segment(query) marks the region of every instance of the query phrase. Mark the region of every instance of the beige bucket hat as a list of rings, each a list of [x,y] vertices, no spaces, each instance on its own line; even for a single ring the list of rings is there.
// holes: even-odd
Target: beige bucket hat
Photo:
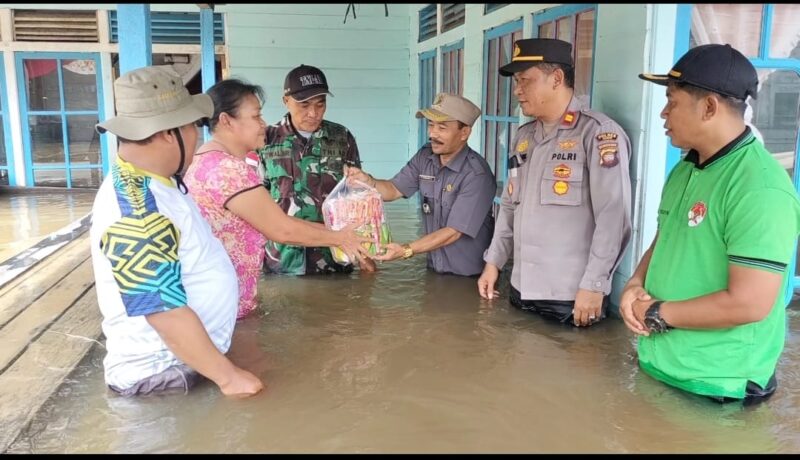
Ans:
[[[114,82],[116,116],[96,125],[96,130],[101,134],[108,131],[122,138],[135,141],[145,139],[155,133],[185,125],[204,118],[212,118],[214,110],[213,100],[206,94],[190,95],[185,87],[179,74],[169,65],[139,68],[125,73]]]
[[[438,93],[431,107],[420,110],[416,112],[416,118],[425,118],[435,122],[456,121],[460,121],[468,126],[472,126],[481,113],[480,109],[467,99],[458,95],[446,93]]]

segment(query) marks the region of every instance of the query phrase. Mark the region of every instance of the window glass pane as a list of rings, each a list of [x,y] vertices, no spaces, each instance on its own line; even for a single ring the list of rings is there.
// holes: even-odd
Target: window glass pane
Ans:
[[[67,110],[97,110],[97,93],[95,67],[95,62],[92,58],[85,60],[62,60],[62,73],[63,77],[65,105]]]
[[[759,52],[763,4],[694,4],[692,8],[692,14],[690,40],[690,47],[712,43],[721,44],[729,44],[748,57],[757,57]],[[795,22],[795,32],[797,27]]]
[[[34,171],[34,185],[37,186],[62,187],[67,187],[66,174],[66,169],[58,169],[56,170],[38,170]]]
[[[496,113],[501,116],[508,116],[509,112],[509,106],[510,84],[511,77],[499,77],[498,92],[497,109]],[[511,34],[501,36],[500,60],[499,64],[501,67],[510,62],[512,49],[512,39]]]
[[[494,150],[495,142],[495,128],[496,122],[492,121],[486,121],[484,128],[484,149],[483,154],[492,171],[495,171],[495,148]]]
[[[463,48],[460,48],[457,52],[457,59],[458,64],[457,68],[458,70],[457,87],[457,91],[459,95],[463,95],[463,85],[464,63]]]
[[[578,95],[589,95],[591,84],[594,43],[594,19],[595,15],[594,10],[582,13],[577,16],[577,33],[575,49],[575,93]]]
[[[499,122],[497,128],[497,132],[495,137],[496,141],[496,150],[497,154],[496,167],[496,172],[495,176],[498,180],[503,177],[503,173],[507,164],[508,148],[508,130],[509,122]]]
[[[499,77],[498,68],[497,64],[499,39],[493,39],[488,42],[488,58],[489,62],[487,68],[487,81],[486,100],[484,106],[485,113],[488,115],[497,115],[495,100],[496,102],[497,81]]]
[[[71,186],[74,188],[98,188],[102,181],[102,168],[91,168],[89,169],[71,169]]]
[[[786,170],[790,177],[794,176],[798,128],[800,128],[800,77],[796,72],[787,70],[758,69],[760,84],[759,91],[756,99],[750,98],[747,103],[751,106],[747,111],[745,117],[755,128],[756,135],[762,138],[765,146]]]
[[[100,164],[100,145],[99,136],[93,126],[99,121],[95,115],[83,116],[72,115],[67,117],[67,123],[70,159],[71,165],[77,165]]]
[[[800,40],[798,40],[798,31],[800,28],[800,4],[775,4],[773,9],[770,50],[770,57],[777,58],[791,58],[800,59]]]
[[[39,115],[37,116],[29,116],[29,124],[32,154],[33,161],[35,165],[41,164],[64,163],[65,159],[63,144],[63,133],[61,116],[55,115]]]
[[[510,96],[509,101],[509,112],[510,116],[517,118],[520,114],[519,103],[518,99],[513,95],[515,85],[514,81],[512,77],[508,77],[509,91]],[[520,30],[513,33],[512,38],[512,42],[516,42],[522,38],[522,31]]]
[[[58,72],[57,71],[57,60],[53,59],[24,59],[23,63],[26,82],[26,90],[28,102],[28,110],[60,110],[61,106],[60,101]]]
[[[551,21],[543,24],[539,26],[538,31],[538,38],[555,38],[555,22]]]
[[[557,38],[561,40],[573,43],[573,36],[574,36],[572,28],[572,16],[558,19],[556,28],[557,32]]]

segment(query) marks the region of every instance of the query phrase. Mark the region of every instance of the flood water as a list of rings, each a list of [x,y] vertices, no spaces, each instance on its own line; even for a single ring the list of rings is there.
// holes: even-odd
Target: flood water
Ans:
[[[634,337],[616,317],[585,330],[551,323],[509,306],[506,295],[491,304],[478,298],[475,279],[436,275],[426,271],[424,258],[382,264],[378,274],[323,277],[272,277],[260,282],[261,308],[256,315],[238,323],[231,354],[234,360],[263,378],[268,387],[260,396],[242,400],[225,398],[208,380],[187,395],[166,395],[127,399],[115,396],[103,385],[103,347],[96,345],[8,451],[15,453],[409,453],[612,452],[717,453],[800,452],[800,394],[796,383],[800,375],[800,313],[790,308],[790,332],[778,372],[779,388],[770,401],[747,409],[738,404],[722,405],[666,387],[638,370],[634,357]],[[386,206],[395,240],[408,241],[420,230],[413,200]],[[507,277],[500,291],[507,294]]]
[[[28,188],[24,189],[8,188],[0,188],[0,263],[39,242],[42,238],[81,218],[91,211],[96,190],[49,188]]]

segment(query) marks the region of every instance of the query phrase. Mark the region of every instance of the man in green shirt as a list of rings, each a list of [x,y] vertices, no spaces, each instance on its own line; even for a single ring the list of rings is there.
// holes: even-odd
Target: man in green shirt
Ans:
[[[673,145],[689,152],[671,172],[664,187],[659,208],[657,235],[624,289],[619,309],[627,327],[639,335],[638,346],[639,365],[646,373],[663,382],[689,392],[722,402],[742,400],[746,403],[762,401],[772,395],[777,386],[774,372],[784,345],[786,324],[783,292],[792,275],[789,270],[800,225],[800,202],[788,175],[745,124],[743,117],[748,96],[756,97],[758,81],[756,70],[746,57],[728,45],[709,44],[693,48],[682,57],[666,75],[640,74],[642,79],[666,86],[667,103],[661,114]]]

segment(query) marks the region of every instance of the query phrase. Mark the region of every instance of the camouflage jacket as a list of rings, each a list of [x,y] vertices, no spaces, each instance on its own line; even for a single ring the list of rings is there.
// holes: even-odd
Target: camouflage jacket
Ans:
[[[259,174],[274,200],[288,215],[314,222],[323,222],[321,210],[322,202],[343,177],[343,164],[361,167],[358,149],[353,135],[343,126],[324,119],[319,129],[307,140],[294,129],[288,113],[279,123],[266,127],[266,145],[258,151],[259,161]],[[328,248],[308,248],[267,241],[264,270],[268,273],[292,274],[296,275],[352,271],[352,265],[345,266],[335,263]]]

